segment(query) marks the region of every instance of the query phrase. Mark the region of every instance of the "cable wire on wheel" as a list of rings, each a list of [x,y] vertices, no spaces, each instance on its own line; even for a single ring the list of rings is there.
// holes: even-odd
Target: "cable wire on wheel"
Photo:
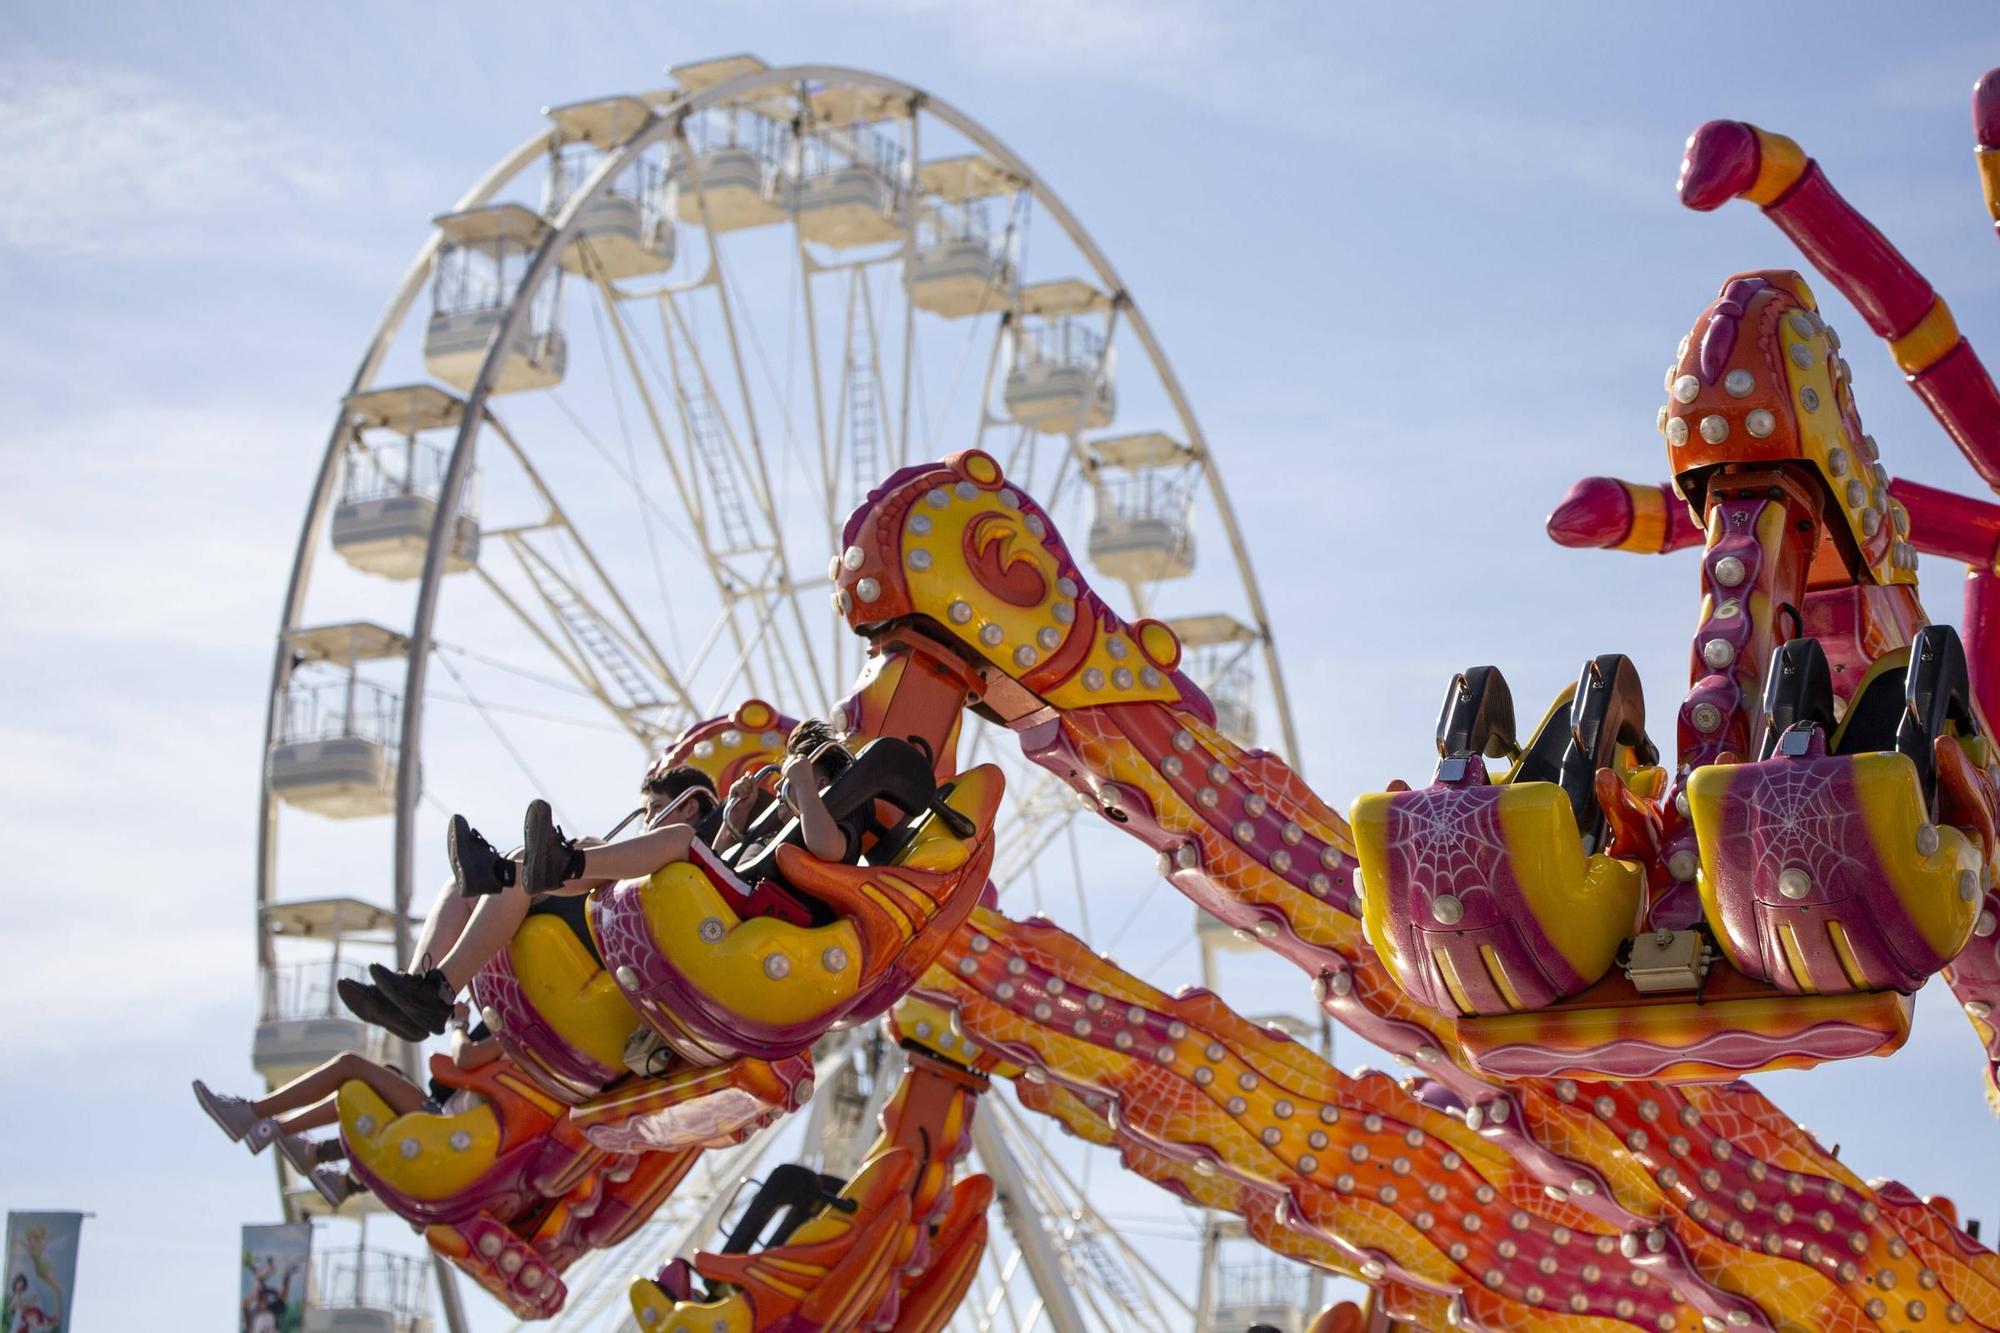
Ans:
[[[537,793],[550,793],[553,789],[544,784],[536,775],[525,758],[488,711],[486,706],[472,691],[469,685],[448,656],[440,656],[440,662],[465,693],[466,699],[475,709]],[[567,820],[554,795],[547,797],[555,808],[559,817]]]

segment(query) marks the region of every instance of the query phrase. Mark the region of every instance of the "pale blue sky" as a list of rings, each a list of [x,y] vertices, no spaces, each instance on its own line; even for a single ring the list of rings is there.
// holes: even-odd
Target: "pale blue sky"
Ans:
[[[1305,765],[1335,806],[1394,775],[1422,778],[1439,689],[1459,665],[1499,661],[1525,701],[1552,692],[1586,655],[1619,648],[1638,659],[1660,718],[1679,693],[1694,606],[1693,563],[1558,552],[1539,524],[1573,477],[1602,471],[1652,480],[1663,466],[1653,422],[1666,355],[1728,272],[1797,261],[1754,209],[1690,215],[1671,193],[1683,137],[1708,117],[1743,117],[1796,136],[1948,296],[1971,337],[2000,349],[2000,256],[1978,200],[1964,99],[1973,77],[2000,58],[2000,17],[1983,1],[1903,6],[1329,5],[1176,0],[824,0],[814,3],[345,6],[13,5],[0,74],[0,543],[1,837],[17,862],[0,1024],[0,1206],[95,1209],[83,1242],[82,1327],[213,1328],[233,1297],[235,1224],[270,1215],[270,1171],[223,1144],[187,1101],[189,1076],[242,1087],[253,997],[249,882],[262,695],[282,580],[326,422],[384,299],[435,212],[554,103],[661,85],[663,66],[729,51],[877,69],[933,89],[995,130],[1055,186],[1105,246],[1170,350],[1244,515],[1300,713]],[[1780,1099],[1860,1170],[1952,1192],[1990,1226],[2000,1215],[1993,1126],[1979,1100],[1975,1044],[1945,995],[1925,994],[1917,1037],[1899,1057],[1768,1080]],[[1970,477],[1855,317],[1819,283],[1891,473],[1958,487]],[[1193,978],[1190,953],[1170,954],[1187,917],[1173,904],[1118,952],[1168,988]],[[1306,984],[1272,967],[1242,984],[1248,1009]],[[1956,619],[1956,570],[1928,568],[1932,614]]]

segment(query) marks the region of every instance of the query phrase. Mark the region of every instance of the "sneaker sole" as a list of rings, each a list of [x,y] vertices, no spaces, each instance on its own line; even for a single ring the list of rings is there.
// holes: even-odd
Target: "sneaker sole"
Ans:
[[[277,1141],[278,1150],[288,1163],[301,1175],[309,1175],[316,1164],[317,1145],[296,1135],[280,1135]],[[294,1150],[294,1143],[302,1143],[306,1160],[302,1161]]]
[[[524,846],[522,863],[517,873],[521,885],[530,894],[546,893],[560,887],[562,883],[562,867],[544,865],[553,849],[549,845],[556,837],[552,808],[546,800],[538,798],[529,803],[524,821]]]
[[[447,853],[456,891],[462,896],[465,892],[465,882],[460,860],[460,839],[471,830],[469,823],[462,815],[453,814],[448,826],[447,843]]]
[[[314,1175],[309,1174],[309,1181],[329,1207],[337,1209],[343,1205],[352,1192],[336,1194],[333,1188],[325,1184]]]
[[[390,979],[397,977],[395,971],[379,963],[370,963],[369,970],[375,982],[374,991],[384,1004],[401,1014],[411,1029],[423,1035],[404,1038],[411,1041],[420,1041],[432,1036],[441,1036],[450,1021],[450,1006],[436,1018],[436,1028],[430,1026],[431,1020],[427,1014],[410,1008],[399,999]]]
[[[192,1084],[198,1103],[203,1111],[231,1142],[241,1142],[248,1130],[239,1131],[231,1127],[224,1119],[215,1100],[215,1095],[198,1080]]]
[[[369,1025],[383,1028],[406,1042],[423,1042],[431,1034],[417,1026],[413,1020],[377,989],[351,978],[342,978],[336,988],[343,1003],[353,1015]]]

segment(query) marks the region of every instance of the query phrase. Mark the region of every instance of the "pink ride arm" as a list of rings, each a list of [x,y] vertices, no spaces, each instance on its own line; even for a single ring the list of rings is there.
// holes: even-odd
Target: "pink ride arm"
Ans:
[[[1971,345],[1960,335],[1945,303],[1909,261],[1833,188],[1819,165],[1791,140],[1741,122],[1717,120],[1701,126],[1689,142],[1679,188],[1684,205],[1707,212],[1738,196],[1757,204],[1859,311],[1877,335],[1886,340],[1910,384],[1988,485],[2000,489],[2000,393]],[[1987,75],[1975,96],[1975,119],[1983,133],[1993,128],[1994,75]]]
[[[1659,554],[1701,545],[1704,534],[1671,484],[1645,485],[1608,477],[1586,477],[1575,483],[1546,521],[1546,531],[1555,542],[1565,547],[1613,549],[1643,554]]]
[[[2000,714],[2000,637],[2000,512],[2000,505],[1898,478],[1891,485],[1891,494],[1909,511],[1912,542],[1920,552],[1965,563],[1971,568],[1964,590],[1960,630],[1979,708],[1990,719]]]
[[[1003,1057],[1096,1101],[1117,1117],[1119,1131],[1253,1186],[1279,1192],[1296,1225],[1346,1249],[1349,1262],[1378,1264],[1382,1282],[1456,1290],[1474,1262],[1479,1287],[1460,1289],[1476,1307],[1495,1291],[1480,1249],[1444,1234],[1447,1221],[1496,1242],[1487,1218],[1478,1213],[1422,1209],[1410,1193],[1454,1179],[1471,1188],[1475,1206],[1506,1201],[1554,1245],[1557,1224],[1577,1234],[1606,1234],[1613,1255],[1688,1273],[1682,1296],[1728,1327],[1866,1328],[1884,1268],[1898,1293],[1927,1291],[1932,1314],[2000,1328],[2000,1275],[1975,1245],[1968,1261],[1870,1195],[1866,1186],[1748,1088],[1526,1081],[1499,1088],[1455,1063],[1460,1053],[1451,1018],[1410,1002],[1365,941],[1350,876],[1354,841],[1347,825],[1275,755],[1242,749],[1215,730],[1213,706],[1179,669],[1179,643],[1167,625],[1123,622],[1090,588],[1052,521],[976,451],[903,470],[874,491],[847,524],[835,602],[877,643],[909,641],[968,665],[968,693],[1020,735],[1024,751],[1161,855],[1161,873],[1202,906],[1253,935],[1315,977],[1315,994],[1335,1017],[1416,1066],[1465,1120],[1421,1105],[1385,1078],[1346,1080],[1295,1044],[1246,1024],[1200,992],[1168,1000],[1048,925],[1017,926],[982,908],[949,941],[918,991],[957,1008],[959,1023]],[[1513,1254],[1493,1248],[1499,1288],[1525,1316],[1475,1327],[1590,1327],[1560,1323],[1549,1302],[1597,1297],[1561,1277],[1569,1259],[1525,1250],[1503,1217]],[[1458,1145],[1460,1135],[1499,1148],[1493,1201],[1479,1195],[1466,1162],[1493,1162]],[[1413,1131],[1438,1159],[1419,1172],[1416,1154],[1365,1136]],[[1289,1115],[1268,1102],[1269,1122],[1256,1118],[1250,1095],[1280,1082]],[[1344,1173],[1378,1191],[1373,1203],[1339,1190]],[[1316,1130],[1299,1108],[1340,1111]],[[1585,1259],[1600,1274],[1612,1271],[1601,1256]]]

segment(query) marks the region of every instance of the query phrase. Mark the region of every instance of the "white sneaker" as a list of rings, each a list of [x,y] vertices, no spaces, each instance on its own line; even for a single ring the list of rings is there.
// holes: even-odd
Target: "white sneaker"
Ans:
[[[252,1123],[245,1133],[243,1141],[252,1155],[259,1155],[274,1142],[282,1137],[275,1120],[271,1118],[261,1118]]]
[[[319,1145],[302,1134],[278,1134],[275,1140],[277,1148],[291,1166],[302,1175],[308,1175],[319,1162]]]
[[[199,1079],[192,1082],[193,1091],[202,1109],[223,1131],[232,1142],[241,1142],[262,1119],[253,1111],[251,1102],[240,1097],[212,1092]]]
[[[322,1165],[312,1169],[308,1175],[309,1181],[330,1207],[339,1208],[355,1191],[355,1184],[344,1166]]]

